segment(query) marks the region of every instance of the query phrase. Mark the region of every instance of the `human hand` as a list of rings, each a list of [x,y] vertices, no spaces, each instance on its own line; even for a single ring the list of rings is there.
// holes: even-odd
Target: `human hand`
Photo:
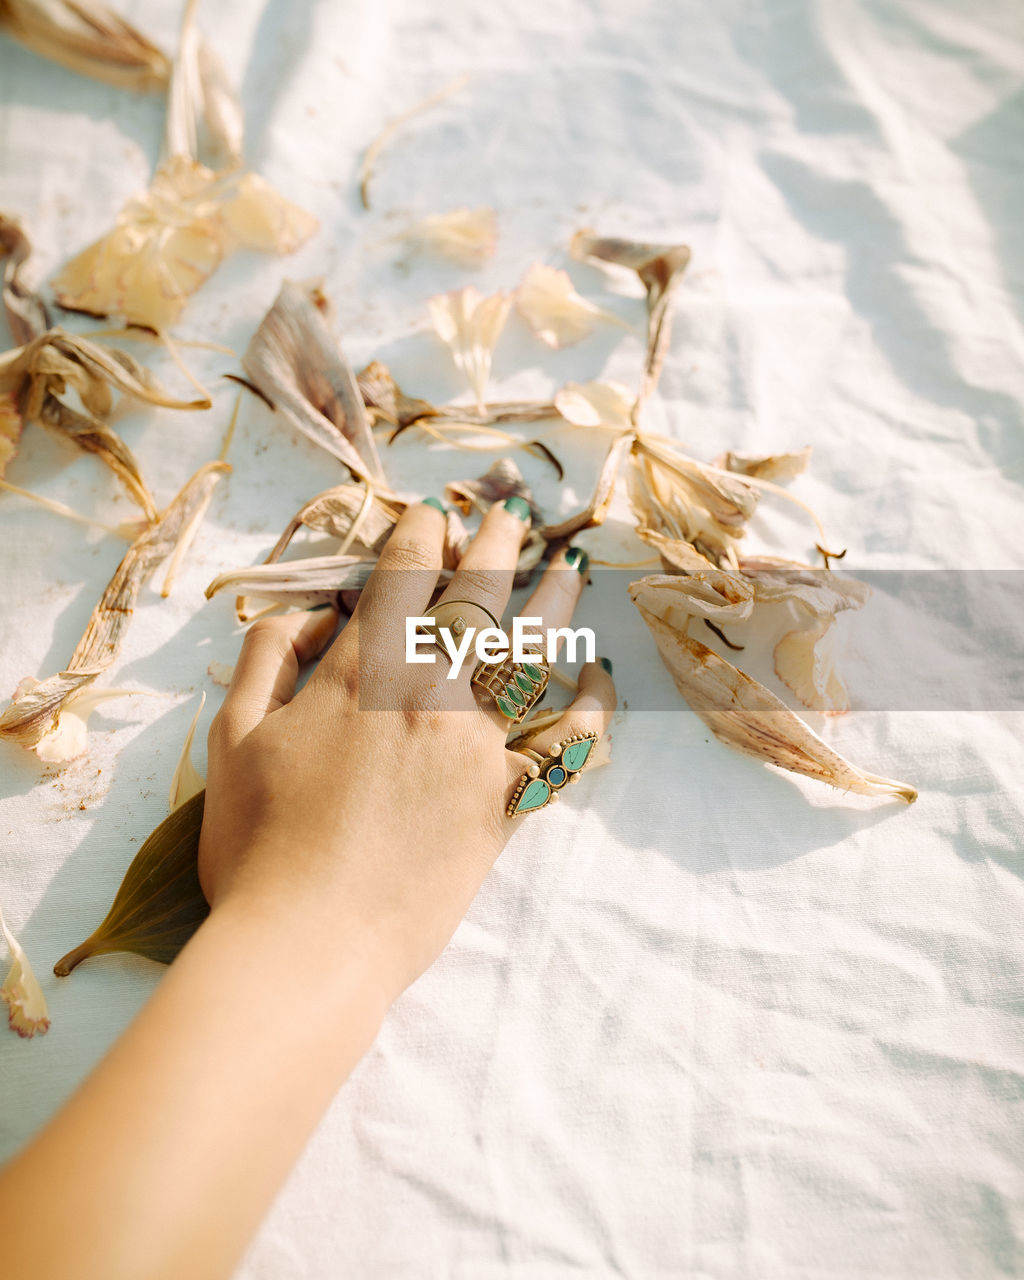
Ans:
[[[231,903],[247,913],[264,914],[274,929],[288,928],[329,965],[333,948],[354,944],[368,951],[390,1001],[439,956],[519,820],[506,815],[506,803],[516,783],[532,764],[530,757],[504,747],[510,722],[470,684],[472,659],[452,681],[443,656],[433,665],[409,665],[405,658],[405,619],[427,611],[441,567],[445,522],[441,512],[427,503],[411,506],[401,517],[351,618],[299,695],[294,693],[299,667],[320,653],[332,637],[339,616],[333,607],[256,621],[246,637],[227,697],[210,730],[206,805],[199,855],[200,879],[215,916]],[[509,598],[516,559],[528,526],[513,511],[497,505],[488,512],[440,600],[474,601],[500,619]],[[563,717],[529,743],[538,752],[573,734],[604,733],[616,702],[610,675],[594,662],[581,668],[578,695]],[[584,581],[570,552],[554,558],[522,612],[543,618],[543,627],[568,625]]]

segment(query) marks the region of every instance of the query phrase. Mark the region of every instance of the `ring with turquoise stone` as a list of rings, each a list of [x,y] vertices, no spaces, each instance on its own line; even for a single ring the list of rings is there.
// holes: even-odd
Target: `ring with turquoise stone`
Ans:
[[[510,817],[537,810],[557,800],[559,790],[567,784],[576,782],[597,741],[597,734],[577,734],[549,747],[547,756],[543,756],[529,748],[520,748],[521,752],[536,761],[520,779],[507,806],[506,813]]]
[[[544,694],[550,677],[550,669],[541,655],[530,652],[530,660],[518,664],[509,656],[499,663],[479,663],[472,676],[471,683],[488,694],[493,700],[500,714],[513,724],[519,724]]]

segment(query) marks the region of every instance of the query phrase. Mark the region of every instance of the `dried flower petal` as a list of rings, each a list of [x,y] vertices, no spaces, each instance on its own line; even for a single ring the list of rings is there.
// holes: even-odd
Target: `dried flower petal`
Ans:
[[[0,479],[5,475],[7,465],[16,452],[23,427],[22,417],[17,407],[16,397],[12,393],[0,391]]]
[[[308,609],[320,603],[335,602],[340,591],[361,590],[377,561],[353,555],[326,556],[245,567],[220,574],[206,587],[207,599],[225,590]]]
[[[632,432],[626,432],[616,438],[610,447],[601,468],[593,494],[586,508],[556,525],[548,525],[540,530],[546,541],[560,541],[588,528],[600,525],[604,521],[613,496],[618,473],[624,459],[629,455],[637,439]]]
[[[478,408],[483,412],[486,386],[490,375],[493,353],[506,321],[511,305],[511,298],[502,292],[484,298],[472,285],[464,289],[428,299],[428,307],[432,323],[441,340],[449,347],[457,368],[463,373],[475,397]]]
[[[594,380],[583,384],[569,382],[556,394],[554,403],[562,417],[572,424],[585,427],[602,426],[627,431],[632,430],[632,413],[635,397],[631,390],[623,384],[614,381]]]
[[[205,780],[192,762],[191,749],[198,722],[206,701],[206,692],[202,691],[199,706],[192,720],[184,741],[181,753],[173,775],[169,793],[169,807],[172,812],[205,789]]]
[[[575,290],[572,280],[566,271],[553,268],[538,262],[531,266],[516,291],[516,305],[522,316],[541,341],[555,349],[576,344],[591,334],[598,324],[603,322],[628,327],[618,316],[586,300]]]
[[[893,796],[912,804],[918,794],[912,786],[859,769],[826,744],[769,690],[731,665],[706,646],[659,618],[636,599],[636,582],[629,589],[655,639],[662,658],[682,696],[720,740],[742,752],[800,774],[829,783],[841,789],[871,796]]]
[[[129,951],[167,965],[172,961],[210,912],[198,878],[198,848],[206,794],[202,791],[173,811],[147,838],[132,861],[105,919],[89,938],[58,961],[53,973],[66,977],[83,959],[106,953]]]
[[[515,587],[524,586],[529,582],[546,549],[546,540],[538,527],[543,517],[534,501],[532,493],[516,463],[510,458],[503,458],[496,461],[485,474],[475,479],[450,482],[445,487],[445,498],[466,516],[473,511],[485,513],[491,506],[512,496],[521,497],[530,504],[533,526],[521,546],[513,581]]]
[[[234,664],[217,661],[208,664],[208,674],[214,683],[225,688],[229,687],[235,670]]]
[[[623,239],[598,237],[591,229],[584,229],[574,235],[570,248],[571,254],[580,261],[593,260],[622,266],[636,271],[647,293],[648,328],[644,383],[634,408],[633,421],[638,422],[640,409],[656,387],[669,343],[670,329],[669,306],[671,292],[680,279],[690,260],[691,254],[688,246],[641,243]]]
[[[15,220],[0,213],[0,258],[6,258],[3,281],[3,303],[15,345],[22,346],[49,329],[49,320],[45,306],[40,297],[25,284],[21,277],[21,270],[31,254],[31,246],[26,234]]]
[[[218,57],[199,35],[196,23],[197,0],[187,0],[169,92],[164,144],[164,157],[183,156],[216,170],[235,166],[241,163],[244,137],[244,121],[239,100]]]
[[[37,1034],[45,1034],[50,1025],[46,999],[24,951],[7,926],[3,914],[0,909],[0,929],[9,949],[12,962],[4,983],[0,987],[0,997],[7,1003],[9,1026],[23,1038],[31,1038]]]
[[[736,451],[726,451],[715,460],[716,467],[743,475],[780,482],[795,478],[807,469],[812,451],[809,446],[802,450],[768,455],[758,455]]]
[[[53,287],[62,306],[96,315],[119,314],[132,322],[163,331],[175,323],[189,298],[235,248],[248,248],[283,254],[292,253],[316,231],[317,221],[278,193],[257,175],[224,175],[177,154],[160,165],[147,192],[131,200],[120,213],[113,231],[81,252],[58,274]]]
[[[849,693],[836,668],[836,629],[828,620],[813,628],[791,631],[781,638],[774,651],[775,672],[804,704],[827,716],[846,713],[850,706]]]
[[[379,488],[384,487],[384,478],[363,399],[349,365],[329,331],[316,300],[320,295],[286,281],[254,336],[242,362],[248,376],[284,420],[346,464],[356,478],[369,481]]]
[[[89,717],[104,701],[142,694],[147,691],[132,689],[103,689],[85,688],[68,697],[61,705],[59,718],[54,728],[45,733],[35,745],[35,752],[40,759],[47,763],[63,763],[82,756],[87,748],[87,726]]]
[[[160,89],[167,84],[170,74],[170,61],[161,51],[129,23],[95,0],[4,0],[0,5],[0,26],[33,51],[70,69],[118,87],[144,91]]]
[[[65,670],[42,681],[17,698],[0,716],[0,738],[35,748],[45,736],[58,729],[63,707],[70,699],[113,663],[131,620],[140,588],[150,579],[158,566],[174,549],[184,531],[190,528],[193,511],[207,500],[209,491],[231,467],[219,461],[206,464],[188,481],[157,522],[132,543],[107,586]]]
[[[414,223],[405,233],[405,238],[417,249],[435,254],[467,269],[478,269],[494,256],[497,245],[497,220],[494,210],[488,207],[473,209],[461,207],[444,214],[430,215]]]

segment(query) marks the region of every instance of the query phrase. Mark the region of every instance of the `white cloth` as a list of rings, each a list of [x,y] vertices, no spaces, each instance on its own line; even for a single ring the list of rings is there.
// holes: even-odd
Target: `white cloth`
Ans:
[[[242,1280],[357,1276],[563,1277],[992,1277],[1022,1270],[1022,720],[1019,712],[857,711],[823,726],[826,739],[863,766],[920,787],[915,807],[851,799],[731,753],[682,704],[628,601],[614,612],[584,605],[619,682],[613,761],[552,810],[525,819],[444,956],[393,1008],[378,1040],[334,1103],[238,1270]],[[729,3],[584,0],[223,4],[203,6],[203,27],[243,87],[251,164],[321,219],[322,232],[291,261],[238,254],[190,304],[178,332],[242,349],[283,278],[322,274],[351,360],[385,359],[408,392],[442,400],[464,389],[424,319],[427,296],[464,283],[511,288],[535,258],[565,266],[567,237],[580,225],[693,245],[664,378],[647,420],[708,461],[727,447],[767,452],[813,444],[812,470],[791,489],[817,509],[850,568],[1019,568],[1024,334],[1023,44],[1017,7],[994,0],[733,0]],[[302,501],[340,478],[341,467],[247,400],[223,483],[170,600],[147,587],[111,682],[156,691],[97,714],[89,755],[60,771],[11,746],[2,749],[2,903],[48,990],[53,1029],[31,1043],[0,1034],[0,1155],[25,1140],[82,1078],[152,990],[160,971],[133,957],[102,958],[57,981],[48,968],[100,920],[138,843],[164,814],[171,773],[200,688],[209,693],[198,744],[222,695],[205,670],[238,650],[228,599],[203,602],[203,586],[225,567],[257,562]],[[120,203],[145,184],[158,151],[162,105],[75,77],[0,41],[0,201],[32,234],[38,281],[109,226]],[[123,547],[4,494],[0,691],[63,666]],[[494,389],[502,398],[547,395],[569,378],[638,378],[643,311],[639,288],[571,263],[579,289],[634,323],[553,355],[513,319],[496,355]],[[238,366],[229,356],[185,348],[187,361],[218,390],[212,413],[128,412],[118,422],[162,502],[219,446],[235,393],[217,376]],[[410,216],[493,203],[502,221],[498,257],[479,276],[404,255],[394,236]],[[133,512],[103,469],[33,427],[7,478],[110,520]],[[544,507],[569,513],[589,493],[599,449],[576,430],[544,429],[568,467],[564,490],[542,460],[519,455]],[[385,456],[394,484],[420,494],[484,469],[487,456],[429,448],[407,434]],[[467,70],[469,86],[398,133],[378,162],[369,214],[358,205],[353,179],[365,145],[387,120]],[[766,498],[752,524],[750,546],[807,557],[817,536],[796,509]],[[622,494],[607,526],[580,541],[604,559],[642,559]],[[153,37],[173,48],[178,6],[153,0],[126,10]],[[168,384],[183,385],[167,359],[141,349]]]

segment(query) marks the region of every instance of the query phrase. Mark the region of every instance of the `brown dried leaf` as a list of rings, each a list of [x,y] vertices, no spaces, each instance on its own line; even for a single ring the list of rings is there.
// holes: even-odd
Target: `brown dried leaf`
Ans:
[[[43,300],[21,280],[21,271],[31,253],[31,245],[25,233],[15,220],[0,213],[0,258],[6,258],[3,281],[3,302],[9,326],[16,346],[23,346],[49,329],[49,320]]]
[[[826,744],[769,690],[737,669],[706,646],[668,624],[640,604],[634,593],[639,584],[633,583],[629,591],[655,639],[662,658],[682,696],[719,739],[743,753],[845,790],[871,796],[892,796],[912,804],[918,792],[909,785],[859,769]]]
[[[72,70],[118,87],[144,91],[164,89],[170,77],[170,62],[164,54],[135,28],[108,8],[91,0],[0,0],[0,27],[35,52]]]
[[[644,382],[633,412],[633,423],[638,422],[640,408],[656,387],[669,343],[670,329],[669,305],[671,293],[690,261],[691,252],[688,246],[643,243],[624,239],[599,237],[589,228],[575,233],[570,246],[570,253],[580,261],[595,260],[632,269],[637,273],[647,293],[647,351]]]
[[[287,280],[254,336],[242,362],[248,376],[284,420],[346,464],[355,477],[372,483],[379,489],[387,489],[362,396],[351,369],[330,333],[313,293]]]

